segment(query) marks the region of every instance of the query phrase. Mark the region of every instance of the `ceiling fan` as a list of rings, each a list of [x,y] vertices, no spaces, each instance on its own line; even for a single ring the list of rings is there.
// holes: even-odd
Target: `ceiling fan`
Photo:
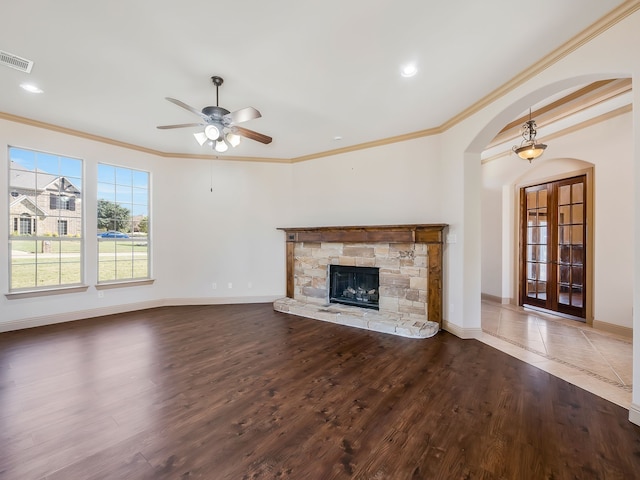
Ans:
[[[223,83],[224,79],[218,76],[210,77],[216,87],[216,106],[206,106],[201,111],[174,98],[166,97],[167,100],[201,117],[201,122],[182,124],[157,126],[158,129],[169,129],[204,126],[204,131],[193,134],[200,145],[207,144],[220,153],[227,151],[229,147],[236,147],[240,142],[240,136],[266,144],[272,143],[272,138],[268,136],[236,125],[260,117],[261,113],[253,107],[247,107],[233,112],[218,106],[218,89]]]

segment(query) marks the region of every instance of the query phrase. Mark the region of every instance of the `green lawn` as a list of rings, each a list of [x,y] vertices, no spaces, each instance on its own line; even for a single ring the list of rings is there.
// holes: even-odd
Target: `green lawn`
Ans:
[[[82,242],[78,239],[63,239],[53,238],[33,240],[11,240],[11,289],[15,289],[78,284],[82,282],[82,271],[81,254]],[[99,240],[99,282],[143,278],[148,278],[148,245],[146,239],[137,239]]]

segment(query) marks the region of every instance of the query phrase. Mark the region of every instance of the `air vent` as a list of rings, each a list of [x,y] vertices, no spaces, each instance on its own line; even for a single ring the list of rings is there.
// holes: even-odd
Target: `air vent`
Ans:
[[[0,64],[19,70],[26,73],[30,73],[33,66],[33,61],[28,60],[17,56],[10,53],[6,52],[0,50]]]

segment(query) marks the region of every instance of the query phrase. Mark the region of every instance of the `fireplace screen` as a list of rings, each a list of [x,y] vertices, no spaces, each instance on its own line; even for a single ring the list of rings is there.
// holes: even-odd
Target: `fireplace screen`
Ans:
[[[379,269],[372,267],[364,267],[329,265],[329,299],[331,303],[338,303],[374,309],[378,310],[379,292]]]

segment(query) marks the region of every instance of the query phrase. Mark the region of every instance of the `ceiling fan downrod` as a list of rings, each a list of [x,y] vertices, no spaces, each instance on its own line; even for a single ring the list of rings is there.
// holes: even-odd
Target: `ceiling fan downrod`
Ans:
[[[216,88],[216,104],[217,108],[219,106],[218,97],[218,87],[222,85],[224,81],[222,77],[218,76],[212,76],[211,79],[214,84],[215,84]]]

